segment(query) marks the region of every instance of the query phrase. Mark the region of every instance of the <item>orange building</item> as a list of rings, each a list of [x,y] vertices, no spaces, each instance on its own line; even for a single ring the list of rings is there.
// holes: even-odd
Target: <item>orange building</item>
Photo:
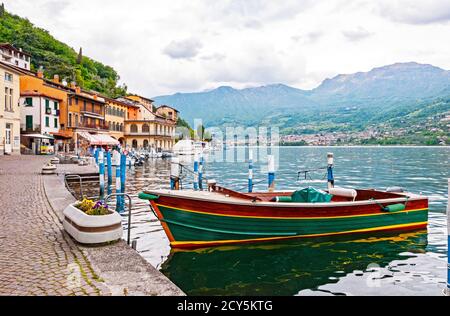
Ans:
[[[67,112],[68,106],[68,95],[72,90],[59,82],[59,77],[55,76],[53,80],[44,79],[42,71],[35,74],[31,72],[28,72],[20,77],[20,90],[22,95],[37,93],[48,96],[59,101],[59,132],[56,133],[52,133],[55,138],[55,142],[61,146],[62,144],[66,143],[72,139],[73,135],[71,131],[66,129],[68,118]]]

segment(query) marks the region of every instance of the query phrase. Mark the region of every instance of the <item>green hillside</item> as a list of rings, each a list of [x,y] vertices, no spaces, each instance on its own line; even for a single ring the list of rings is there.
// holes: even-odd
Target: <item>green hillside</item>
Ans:
[[[52,78],[56,73],[63,79],[70,81],[75,81],[83,88],[89,90],[93,90],[111,97],[118,97],[126,94],[127,88],[125,85],[118,85],[119,77],[118,73],[111,67],[103,64],[85,56],[79,55],[79,53],[67,45],[57,40],[45,30],[35,26],[27,19],[2,11],[0,14],[0,43],[10,43],[16,47],[21,48],[32,55],[32,61],[31,66],[34,71],[43,66],[45,76]]]

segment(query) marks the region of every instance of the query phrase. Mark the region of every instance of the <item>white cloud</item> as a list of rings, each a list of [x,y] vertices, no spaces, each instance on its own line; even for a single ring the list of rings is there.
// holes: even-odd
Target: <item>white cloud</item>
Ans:
[[[350,30],[346,30],[342,31],[342,33],[348,40],[353,41],[358,41],[367,38],[374,34],[361,27],[360,26],[355,29]]]
[[[7,10],[30,19],[36,25],[46,29],[57,38],[75,48],[83,47],[84,54],[114,67],[132,92],[139,93],[150,97],[182,91],[199,91],[223,85],[230,85],[238,88],[262,84],[283,83],[305,89],[314,88],[326,77],[331,77],[338,74],[369,70],[374,67],[402,61],[414,61],[433,64],[450,70],[449,24],[448,20],[449,0],[414,1],[398,0],[331,0],[327,1],[271,0],[223,0],[219,1],[199,0],[173,0],[169,2],[130,0],[126,2],[119,0],[110,0],[107,4],[102,0],[57,1],[53,0],[4,0]]]
[[[163,53],[174,59],[189,59],[194,57],[198,55],[202,45],[199,40],[192,38],[183,40],[170,42],[163,50]]]
[[[397,0],[384,0],[379,2],[378,10],[379,14],[398,22],[413,24],[450,23],[450,1],[435,0],[419,1]]]

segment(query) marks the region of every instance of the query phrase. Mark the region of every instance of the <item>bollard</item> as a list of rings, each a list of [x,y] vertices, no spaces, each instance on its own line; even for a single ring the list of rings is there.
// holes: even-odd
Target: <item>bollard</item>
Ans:
[[[171,161],[170,178],[170,186],[171,190],[179,190],[180,188],[180,169],[179,158],[173,157]]]
[[[125,193],[126,177],[126,155],[121,155],[120,175],[121,185],[121,193]],[[120,212],[123,212],[124,208],[124,197],[121,197],[120,201],[120,205],[119,208]]]
[[[194,156],[194,167],[193,172],[194,170],[194,176],[193,187],[196,192],[198,190],[199,174],[199,165],[198,156],[196,153]]]
[[[252,193],[253,189],[253,151],[251,150],[249,150],[249,162],[248,179],[248,192],[251,193]]]
[[[269,192],[273,192],[275,189],[275,160],[273,155],[268,155],[268,186]]]
[[[132,243],[132,249],[137,250],[137,240],[133,240]]]
[[[327,156],[327,164],[328,164],[327,168],[327,172],[328,190],[334,187],[334,177],[333,173],[334,157],[333,153],[328,153]]]
[[[203,151],[200,155],[199,162],[198,179],[198,186],[200,191],[204,190],[203,189],[203,172],[204,162]]]
[[[98,155],[99,171],[99,175],[100,193],[100,198],[102,199],[104,195],[104,184],[105,186],[104,177],[105,170],[104,165],[104,155],[103,151],[100,151]]]

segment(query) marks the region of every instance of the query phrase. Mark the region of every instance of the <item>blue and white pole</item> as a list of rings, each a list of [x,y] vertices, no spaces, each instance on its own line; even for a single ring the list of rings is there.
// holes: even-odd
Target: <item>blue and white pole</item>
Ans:
[[[194,176],[193,187],[196,192],[199,188],[199,160],[198,155],[199,154],[195,153],[194,158],[194,168],[193,166]]]
[[[333,171],[334,161],[334,157],[333,153],[328,153],[327,156],[327,175],[328,189],[330,189],[334,188],[334,178]]]
[[[107,164],[108,182],[108,187],[111,186],[112,182],[112,162],[111,151],[108,151],[107,154]]]
[[[275,189],[275,160],[274,155],[268,155],[268,188],[270,192],[273,192]]]
[[[198,178],[198,182],[199,190],[202,191],[203,189],[203,173],[204,161],[203,152],[200,153],[199,163]]]
[[[448,259],[447,266],[447,284],[446,295],[449,296],[450,296],[450,179],[448,179],[448,195],[447,214],[447,219],[448,239],[448,244],[447,255]]]
[[[121,187],[121,193],[125,193],[126,177],[126,155],[122,154],[121,157],[120,173]],[[124,208],[124,197],[121,197],[120,200],[120,212],[123,212]]]
[[[104,160],[104,153],[103,151],[99,151],[98,155],[99,169],[99,174],[100,192],[100,198],[103,198],[104,194],[104,189],[105,181],[104,175],[105,171]]]
[[[250,194],[253,190],[253,151],[251,150],[249,150],[249,159],[248,182],[248,191]]]
[[[116,189],[116,193],[119,194],[121,193],[121,183],[120,174],[121,176],[120,169],[120,162],[119,165],[116,166],[115,181]],[[120,212],[120,196],[117,197],[116,206],[116,211],[119,212]]]
[[[98,161],[99,151],[97,147],[98,146],[95,146],[94,151],[95,162],[98,166]]]

